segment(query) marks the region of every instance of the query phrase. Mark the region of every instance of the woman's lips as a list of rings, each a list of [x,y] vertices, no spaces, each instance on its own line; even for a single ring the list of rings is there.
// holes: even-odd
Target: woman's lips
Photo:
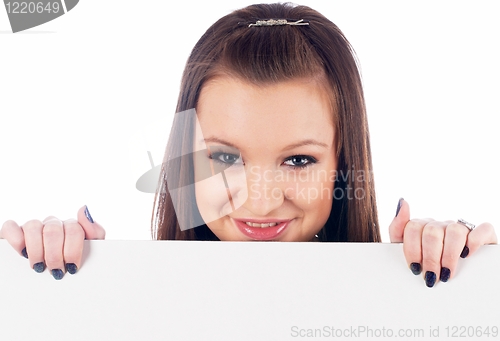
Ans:
[[[288,227],[291,220],[285,220],[287,221],[273,219],[265,221],[249,220],[240,220],[232,219],[235,221],[236,225],[241,232],[245,235],[255,240],[271,240],[277,237]],[[256,227],[255,225],[265,226],[263,227]],[[249,222],[252,226],[248,225]],[[270,225],[267,228],[266,225]]]

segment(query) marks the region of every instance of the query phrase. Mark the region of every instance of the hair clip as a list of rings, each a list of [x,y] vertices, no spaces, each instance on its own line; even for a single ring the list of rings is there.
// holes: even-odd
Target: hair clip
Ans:
[[[303,18],[295,22],[289,22],[285,19],[280,19],[276,20],[274,19],[270,19],[268,20],[259,20],[254,23],[249,24],[248,27],[255,26],[269,26],[290,25],[309,25],[309,23],[307,22],[303,22]]]

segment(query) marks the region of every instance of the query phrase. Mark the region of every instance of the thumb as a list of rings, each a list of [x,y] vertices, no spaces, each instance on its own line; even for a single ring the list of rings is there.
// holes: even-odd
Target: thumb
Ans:
[[[403,241],[404,229],[406,225],[410,219],[410,210],[409,205],[402,197],[398,203],[397,209],[396,211],[396,215],[389,227],[389,234],[391,243],[402,243]]]
[[[85,233],[85,239],[91,240],[92,239],[105,239],[105,231],[103,227],[99,224],[93,220],[92,216],[91,216],[87,206],[82,206],[78,211],[77,216],[78,222],[82,227]]]

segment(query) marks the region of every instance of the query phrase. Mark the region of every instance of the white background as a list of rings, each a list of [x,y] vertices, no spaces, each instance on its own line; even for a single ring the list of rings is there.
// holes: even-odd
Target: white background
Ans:
[[[106,228],[108,239],[150,239],[150,222],[154,195],[139,192],[135,187],[136,180],[151,167],[146,151],[151,151],[156,165],[161,162],[176,104],[182,70],[192,47],[208,27],[219,18],[233,10],[251,4],[246,1],[180,1],[172,5],[165,1],[82,1],[71,12],[55,20],[25,32],[12,34],[5,9],[0,8],[0,222],[12,218],[22,224],[27,220],[54,215],[63,219],[76,216],[77,209],[86,204],[94,218]],[[497,149],[499,142],[497,128],[500,58],[497,1],[327,1],[304,0],[300,3],[316,9],[338,25],[354,47],[360,61],[368,109],[379,214],[384,241],[388,242],[387,228],[394,215],[399,197],[404,197],[410,204],[412,216],[445,219],[463,218],[475,223],[488,221],[500,227],[498,208]]]

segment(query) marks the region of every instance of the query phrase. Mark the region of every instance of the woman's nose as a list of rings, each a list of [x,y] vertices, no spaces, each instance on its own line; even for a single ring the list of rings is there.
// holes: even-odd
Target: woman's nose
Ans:
[[[269,168],[263,169],[262,167],[252,166],[247,171],[247,185],[248,197],[244,205],[248,210],[257,216],[265,216],[281,206],[284,201],[284,195],[282,185],[275,176],[275,170]]]

